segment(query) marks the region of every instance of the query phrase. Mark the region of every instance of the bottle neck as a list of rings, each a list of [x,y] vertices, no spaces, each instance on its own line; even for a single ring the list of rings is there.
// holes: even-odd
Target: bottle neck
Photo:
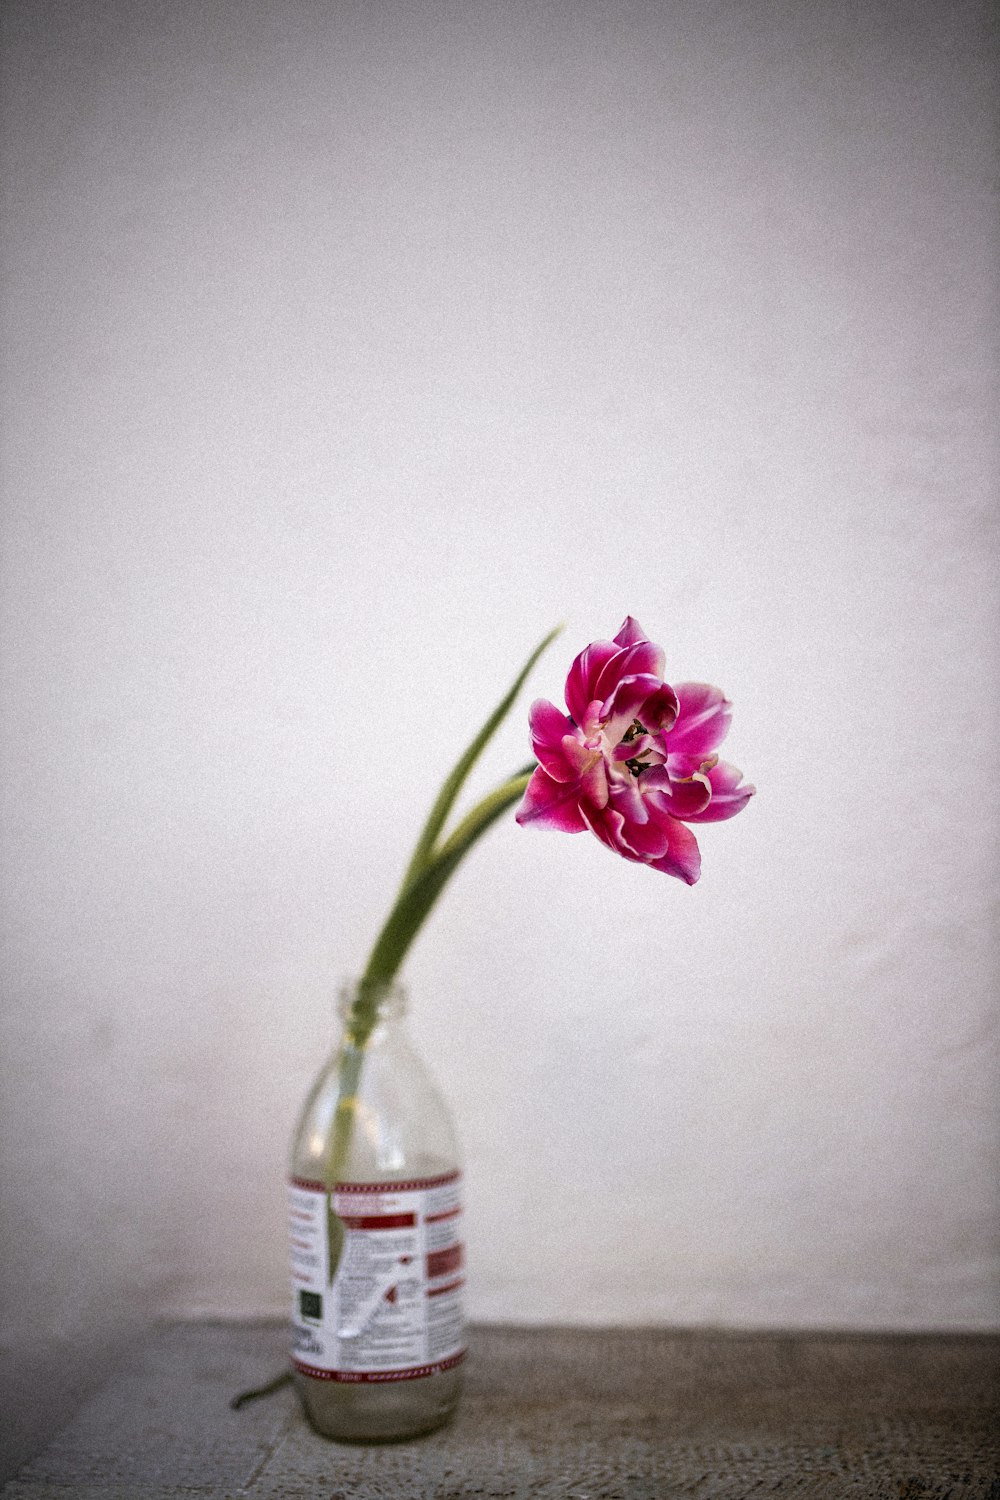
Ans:
[[[344,983],[340,988],[337,1007],[346,1039],[362,1047],[376,1029],[401,1020],[406,1011],[408,996],[406,988],[397,981],[369,981],[353,980]]]

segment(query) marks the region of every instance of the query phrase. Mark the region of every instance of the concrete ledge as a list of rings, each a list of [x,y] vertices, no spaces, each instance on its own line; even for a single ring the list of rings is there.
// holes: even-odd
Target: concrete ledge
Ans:
[[[170,1500],[187,1495],[256,1500],[465,1500],[665,1500],[672,1496],[741,1500],[753,1494],[916,1500],[953,1497],[1000,1500],[1000,1337],[747,1334],[640,1330],[473,1329],[464,1404],[452,1427],[410,1444],[348,1448],[317,1437],[307,1426],[289,1387],[234,1412],[228,1402],[238,1390],[270,1379],[285,1363],[285,1329],[271,1324],[183,1324],[161,1327],[33,1462],[3,1488],[3,1500]]]

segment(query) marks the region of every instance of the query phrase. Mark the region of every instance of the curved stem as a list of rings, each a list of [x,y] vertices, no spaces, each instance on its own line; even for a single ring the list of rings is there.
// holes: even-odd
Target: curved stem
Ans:
[[[509,711],[535,662],[561,629],[559,625],[534,649],[512,686],[459,759],[435,800],[405,873],[400,891],[371,953],[345,1027],[345,1037],[339,1054],[337,1103],[324,1168],[327,1216],[328,1274],[332,1286],[342,1254],[346,1230],[334,1207],[335,1186],[345,1173],[352,1139],[366,1045],[376,1024],[379,998],[396,974],[410,946],[450,876],[474,844],[510,805],[522,796],[534,767],[534,761],[481,800],[462,820],[440,847],[435,847],[456,798],[477,759]]]
[[[448,879],[474,844],[513,802],[521,798],[533,768],[527,767],[484,798],[466,816],[418,877],[402,890],[377,941],[360,982],[358,993],[348,1017],[338,1063],[338,1092],[331,1139],[324,1167],[327,1215],[328,1276],[332,1286],[343,1250],[346,1230],[334,1207],[334,1191],[345,1170],[353,1133],[361,1074],[367,1042],[376,1023],[379,999],[396,974],[409,947]]]
[[[461,756],[442,786],[419,837],[403,879],[401,890],[405,890],[410,883],[417,878],[432,860],[435,844],[458,794],[471,770],[485,747],[510,710],[527,677],[540,656],[564,627],[560,624],[550,632],[532,652],[508,692]]]
[[[403,888],[374,946],[363,976],[362,985],[373,985],[390,980],[395,976],[409,947],[447,881],[471,847],[503,812],[522,796],[531,772],[523,772],[494,790],[466,815],[455,831],[415,878]]]

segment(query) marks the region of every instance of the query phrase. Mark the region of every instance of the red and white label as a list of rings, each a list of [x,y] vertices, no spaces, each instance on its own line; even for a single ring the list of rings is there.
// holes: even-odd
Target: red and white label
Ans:
[[[461,1234],[460,1176],[456,1171],[444,1176],[393,1183],[339,1183],[334,1190],[333,1206],[346,1231],[336,1276],[330,1285],[327,1238],[327,1194],[322,1183],[296,1178],[289,1183],[290,1254],[293,1295],[293,1362],[298,1371],[316,1378],[353,1382],[405,1380],[433,1374],[458,1364],[464,1355],[462,1297],[464,1256]]]

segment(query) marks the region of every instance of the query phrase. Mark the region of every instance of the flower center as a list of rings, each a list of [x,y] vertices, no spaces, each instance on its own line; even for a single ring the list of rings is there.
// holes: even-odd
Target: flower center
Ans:
[[[622,743],[631,744],[638,738],[647,735],[647,729],[636,718],[622,737]],[[626,760],[624,764],[634,777],[638,777],[642,771],[648,768],[648,764],[643,757],[646,752],[645,749],[642,753]]]

